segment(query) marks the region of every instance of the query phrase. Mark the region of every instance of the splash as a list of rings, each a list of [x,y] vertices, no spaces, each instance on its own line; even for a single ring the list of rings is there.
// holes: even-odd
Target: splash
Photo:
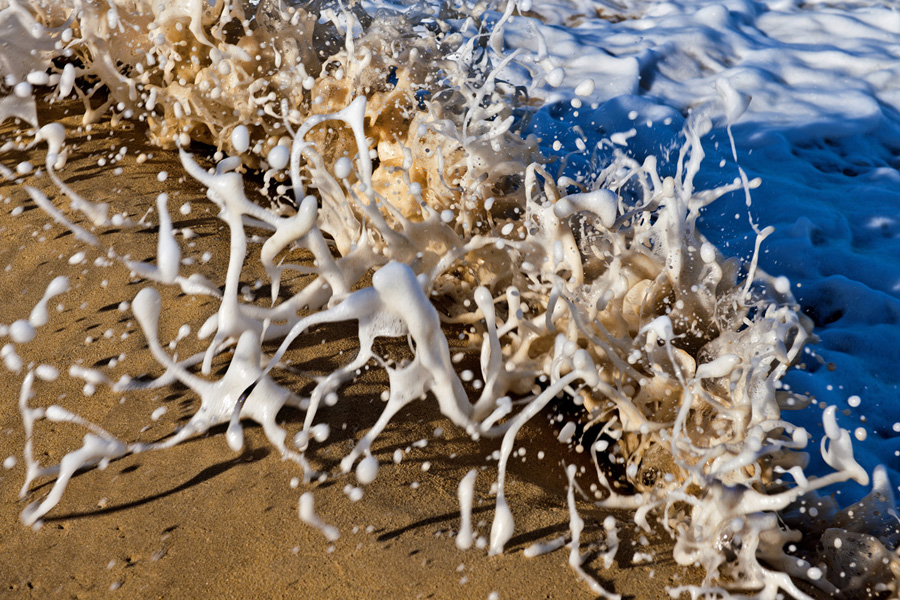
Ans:
[[[4,55],[5,85],[30,108],[0,107],[32,125],[48,148],[45,168],[77,217],[68,216],[43,192],[26,188],[35,204],[84,243],[99,246],[99,238],[74,221],[87,218],[96,228],[138,224],[109,219],[105,205],[79,197],[64,184],[65,130],[55,123],[38,127],[32,86],[55,102],[74,95],[83,103],[83,125],[102,119],[143,122],[156,145],[177,150],[187,173],[204,185],[228,230],[230,255],[223,286],[184,272],[164,193],[156,201],[159,223],[156,265],[107,254],[150,283],[131,299],[131,309],[165,375],[153,381],[91,379],[118,391],[182,383],[200,397],[200,407],[187,424],[161,443],[126,442],[63,407],[31,408],[35,374],[26,373],[19,404],[26,432],[24,497],[38,478],[56,476],[49,495],[26,506],[20,520],[32,526],[58,504],[74,471],[131,453],[164,450],[223,423],[231,451],[243,448],[242,419],[256,421],[283,457],[297,463],[307,484],[322,477],[304,457],[311,444],[326,441],[329,428],[316,420],[321,406],[340,402],[340,392],[366,364],[384,367],[390,383],[380,418],[340,461],[339,470],[371,486],[379,469],[370,447],[400,410],[421,399],[436,402],[441,412],[471,437],[500,439],[490,554],[502,554],[516,527],[505,493],[506,469],[521,428],[549,405],[572,404],[580,415],[572,432],[596,466],[595,507],[628,510],[637,525],[650,531],[652,519],[675,539],[673,555],[678,563],[705,568],[704,585],[671,591],[722,597],[737,587],[773,599],[781,592],[808,599],[798,580],[831,593],[843,584],[849,562],[868,565],[852,580],[853,589],[897,590],[896,541],[878,534],[877,519],[826,529],[794,513],[826,486],[851,479],[867,486],[870,477],[854,460],[849,433],[836,425],[833,406],[822,413],[827,432],[819,450],[833,472],[818,479],[804,475],[808,434],[780,415],[810,402],[781,388],[781,379],[810,340],[812,326],[783,285],[757,268],[756,255],[745,265],[723,256],[696,228],[702,210],[719,197],[759,185],[745,177],[715,189],[697,190],[693,184],[704,156],[701,140],[711,127],[715,106],[698,107],[688,117],[673,175],[667,177],[654,155],[640,161],[616,149],[582,180],[553,175],[536,138],[518,135],[529,109],[502,75],[518,58],[502,51],[502,26],[521,7],[511,0],[502,14],[474,10],[378,11],[323,2],[289,4],[264,0],[256,7],[226,0],[158,3],[131,2],[9,3],[2,11],[4,36],[17,36],[36,51]],[[359,351],[302,397],[273,378],[294,343],[317,325],[356,321]],[[215,298],[219,308],[197,331],[207,350],[184,360],[169,354],[158,339],[161,296],[154,286],[179,286],[185,295]],[[37,421],[70,422],[88,429],[82,445],[53,466],[41,467],[31,451]],[[240,288],[252,245],[260,245],[259,262],[271,285],[270,306],[242,301]],[[595,593],[616,598],[583,570],[578,540],[584,525],[576,510],[574,470],[570,467],[567,503],[571,518],[570,565]],[[786,546],[801,540],[848,541],[821,566]],[[462,351],[481,371],[471,385],[451,355],[447,327],[466,326]],[[459,484],[463,526],[456,544],[471,547],[472,473]],[[394,361],[375,352],[376,338],[408,338],[413,359]],[[299,500],[300,517],[336,541],[340,533],[315,514],[312,491]],[[276,418],[285,405],[304,410],[303,426],[291,442]],[[879,478],[868,502],[894,506],[889,487]],[[724,92],[729,123],[742,103]],[[257,185],[269,203],[248,200],[247,184]],[[217,356],[229,362],[221,378],[211,374]],[[35,314],[50,296],[66,292],[55,280]],[[288,270],[309,276],[283,285]],[[27,320],[31,334],[47,320]],[[757,253],[769,230],[757,235]],[[614,520],[606,532],[613,547]]]

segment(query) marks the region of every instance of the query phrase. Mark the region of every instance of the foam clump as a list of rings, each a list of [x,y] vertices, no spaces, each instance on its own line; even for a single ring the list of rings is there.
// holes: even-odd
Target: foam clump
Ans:
[[[354,470],[359,485],[373,485],[379,468],[371,446],[397,413],[417,400],[436,401],[442,413],[471,437],[500,439],[495,511],[488,553],[501,554],[516,530],[505,492],[506,469],[522,427],[548,406],[568,401],[581,413],[565,439],[582,444],[596,465],[595,506],[628,510],[639,527],[650,529],[650,515],[675,539],[674,559],[705,568],[704,585],[679,591],[713,595],[734,584],[773,599],[782,591],[806,599],[798,579],[829,592],[848,577],[854,589],[897,590],[896,539],[874,529],[855,530],[849,521],[835,529],[786,516],[825,486],[852,479],[866,486],[869,476],[854,459],[850,434],[825,410],[826,437],[818,450],[834,472],[815,479],[803,476],[809,434],[782,418],[781,410],[806,406],[807,400],[781,389],[780,381],[811,338],[812,326],[783,285],[750,263],[727,259],[696,229],[701,210],[723,195],[757,185],[744,179],[708,191],[694,188],[713,109],[735,116],[745,100],[724,91],[724,106],[701,107],[689,116],[674,169],[615,150],[593,173],[574,183],[553,174],[535,139],[515,134],[525,109],[499,75],[516,57],[488,50],[456,30],[450,18],[433,17],[439,36],[410,27],[415,14],[367,13],[359,6],[341,13],[323,3],[156,3],[132,0],[127,11],[105,0],[83,5],[74,17],[65,3],[34,4],[29,15],[59,43],[28,59],[27,69],[50,74],[30,79],[64,97],[74,92],[84,103],[84,119],[143,119],[159,146],[178,149],[186,172],[204,185],[228,230],[230,256],[222,287],[185,272],[164,193],[156,201],[159,223],[156,265],[109,255],[151,283],[128,300],[155,359],[166,373],[154,385],[178,381],[201,398],[198,411],[170,437],[157,443],[127,443],[60,407],[31,408],[34,373],[27,372],[19,404],[27,435],[25,496],[39,477],[56,476],[51,492],[22,511],[22,523],[33,526],[58,503],[74,471],[131,453],[163,450],[227,422],[226,443],[232,452],[243,449],[242,418],[256,421],[283,457],[299,464],[307,484],[317,478],[304,457],[310,445],[328,439],[327,425],[316,421],[321,404],[339,402],[341,390],[367,364],[385,368],[390,385],[381,417],[339,462],[342,474]],[[292,346],[314,327],[355,320],[359,349],[301,397],[272,378]],[[194,331],[208,343],[202,355],[179,361],[161,345],[158,332],[162,301],[155,285],[216,299],[218,309]],[[31,454],[34,424],[41,419],[87,427],[83,445],[51,467],[41,467]],[[76,196],[55,172],[64,167],[64,131],[47,124],[40,135],[49,147],[46,170],[73,208],[98,227],[108,226],[106,207]],[[270,306],[242,301],[239,289],[253,243],[272,289]],[[575,506],[575,470],[569,468],[570,565],[596,594],[616,598],[583,570],[578,540],[584,525]],[[477,386],[468,384],[452,358],[445,327],[465,324],[463,349],[479,367]],[[99,246],[97,236],[73,222],[41,191],[26,188],[36,204],[85,243]],[[463,549],[472,546],[471,515],[474,475],[469,474],[458,488],[465,523],[456,542]],[[784,550],[803,536],[846,548],[823,553],[822,565]],[[377,337],[410,339],[412,359],[393,363],[375,351]],[[340,533],[315,515],[312,491],[299,497],[299,516],[334,542]],[[249,201],[241,170],[257,169],[272,205]],[[287,405],[305,412],[291,449],[277,415]],[[38,308],[10,334],[18,344],[48,319]],[[213,146],[221,160],[211,169],[188,148],[195,141]],[[97,380],[119,392],[140,383]],[[284,284],[281,276],[290,269],[310,276]],[[211,376],[215,359],[229,362],[223,376]],[[42,303],[68,285],[54,279]],[[588,97],[595,85],[585,80],[575,92]],[[550,72],[547,82],[559,86],[565,73]],[[883,481],[875,476],[875,495],[885,496]],[[614,556],[615,521],[607,531]],[[270,357],[263,348],[268,341],[279,345]],[[79,62],[51,62],[78,53]],[[760,231],[756,251],[770,230]]]

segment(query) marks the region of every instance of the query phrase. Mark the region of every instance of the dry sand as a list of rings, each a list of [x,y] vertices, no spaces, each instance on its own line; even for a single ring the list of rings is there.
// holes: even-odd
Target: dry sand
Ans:
[[[488,558],[486,550],[458,551],[452,538],[460,524],[456,485],[470,468],[478,468],[474,521],[486,537],[494,512],[489,487],[496,475],[496,462],[488,458],[499,441],[473,442],[439,414],[433,401],[417,402],[401,413],[372,447],[381,471],[360,502],[351,502],[342,489],[354,476],[336,477],[314,488],[318,514],[342,531],[334,545],[298,518],[298,497],[312,486],[291,487],[291,479],[302,475],[297,465],[282,460],[258,427],[248,427],[245,449],[239,456],[228,449],[221,427],[175,448],[127,457],[77,475],[37,532],[17,520],[26,503],[47,493],[53,479],[40,479],[24,501],[18,495],[24,478],[22,422],[16,404],[25,369],[0,376],[0,461],[14,455],[18,464],[0,475],[0,597],[19,598],[286,598],[486,598],[495,590],[501,598],[589,598],[593,596],[568,566],[566,549],[528,560],[521,551],[531,543],[559,536],[568,530],[563,461],[579,460],[555,440],[553,429],[540,417],[520,435],[528,454],[511,465],[507,496],[516,519],[516,533],[503,556]],[[51,364],[62,373],[54,383],[37,382],[32,406],[63,405],[128,441],[160,440],[192,415],[199,403],[192,391],[178,386],[150,392],[116,394],[101,385],[92,396],[83,394],[84,382],[67,374],[70,364],[102,369],[114,380],[124,373],[160,375],[131,312],[118,309],[148,283],[131,277],[123,265],[94,266],[109,248],[144,261],[155,257],[155,228],[97,229],[102,249],[87,246],[37,208],[19,184],[0,184],[0,324],[26,318],[54,276],[68,275],[73,289],[51,302],[51,319],[34,341],[16,347],[26,365]],[[178,240],[195,269],[222,284],[228,255],[228,234],[202,188],[184,173],[175,153],[150,146],[143,131],[124,126],[95,125],[90,134],[75,131],[80,118],[44,106],[41,123],[64,119],[71,154],[61,177],[89,200],[110,202],[113,214],[127,211],[135,221],[154,205],[155,195],[166,190],[176,229],[189,227],[197,237]],[[604,570],[595,553],[584,566],[609,589],[630,598],[665,598],[665,586],[698,581],[703,574],[673,564],[669,538],[651,535],[645,548],[631,525],[619,531],[624,540],[612,569]],[[374,368],[341,392],[340,403],[322,413],[334,433],[309,456],[316,467],[332,469],[378,416],[386,376]],[[323,374],[343,360],[340,352],[353,351],[355,326],[309,332],[289,355],[298,370]],[[203,349],[194,334],[217,303],[163,288],[162,341],[172,340],[181,324],[190,324],[193,334],[177,345],[180,357]],[[84,429],[45,422],[37,426],[35,452],[42,464],[54,463],[79,445]],[[604,542],[602,520],[609,514],[582,503],[586,544]],[[87,227],[46,176],[23,179],[43,191],[75,221]],[[43,165],[45,145],[38,150],[0,154],[1,163],[12,168],[24,158]],[[290,436],[300,427],[302,412],[282,412]],[[301,393],[310,391],[308,377],[280,378]],[[1,143],[18,134],[11,120],[0,129]],[[633,565],[634,551],[653,553],[652,561]],[[390,460],[395,449],[410,450],[399,465]],[[122,144],[129,149],[124,159],[111,163]],[[69,264],[76,252],[86,252],[84,263]],[[168,409],[155,423],[150,415],[161,406]],[[263,274],[244,270],[248,285]],[[403,352],[397,344],[384,343],[384,352]],[[221,372],[227,365],[227,353],[213,367]],[[140,151],[153,156],[141,164],[135,160]],[[177,210],[187,201],[192,209],[186,216]],[[169,174],[166,182],[156,179],[161,169]],[[203,252],[212,253],[209,263],[200,263]],[[428,440],[425,448],[412,447],[416,440]],[[268,286],[256,292],[267,298]]]

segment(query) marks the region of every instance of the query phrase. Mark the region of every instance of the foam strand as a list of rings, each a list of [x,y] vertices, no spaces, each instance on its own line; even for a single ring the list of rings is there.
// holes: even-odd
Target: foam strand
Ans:
[[[70,204],[72,208],[81,212],[91,221],[94,226],[101,227],[109,224],[108,213],[110,207],[107,203],[96,203],[88,201],[69,187],[59,176],[56,171],[64,166],[67,158],[67,150],[63,150],[63,144],[65,140],[65,133],[63,125],[59,123],[50,123],[40,128],[34,142],[42,140],[47,141],[48,149],[45,161],[45,167],[53,182],[70,200]]]
[[[243,445],[243,436],[240,429],[233,422],[234,407],[250,384],[254,387],[241,406],[240,415],[259,423],[270,442],[281,452],[283,457],[291,459],[307,469],[307,464],[304,458],[285,445],[286,433],[276,422],[277,414],[286,403],[295,403],[292,394],[264,375],[260,367],[259,336],[251,331],[245,331],[240,337],[226,372],[220,380],[209,382],[192,374],[171,359],[159,344],[157,333],[161,303],[158,292],[152,288],[145,288],[139,292],[132,303],[132,309],[146,337],[151,351],[156,359],[175,375],[177,379],[200,396],[201,406],[188,422],[169,439],[155,444],[135,444],[130,448],[136,452],[171,447],[192,436],[206,431],[217,424],[230,423],[226,439],[232,450],[239,451]]]
[[[458,498],[460,506],[461,519],[460,528],[456,537],[456,546],[462,550],[466,550],[472,547],[473,543],[472,522],[472,507],[474,491],[474,485],[478,470],[472,469],[461,479],[458,488]]]
[[[584,522],[578,513],[575,501],[575,479],[576,469],[575,465],[570,465],[565,468],[568,481],[567,502],[569,516],[571,540],[570,544],[569,565],[580,579],[586,583],[593,593],[609,600],[621,600],[621,595],[609,592],[594,578],[582,568],[583,558],[580,552],[580,536],[584,527]]]
[[[328,541],[336,541],[340,536],[340,532],[336,527],[327,524],[315,513],[314,506],[314,497],[310,491],[302,494],[299,500],[298,507],[299,514],[302,521],[320,530]]]
[[[207,375],[211,372],[212,360],[219,351],[221,344],[230,338],[236,338],[246,331],[252,331],[259,335],[262,331],[259,323],[246,317],[241,310],[238,297],[240,284],[240,278],[247,252],[247,243],[243,220],[244,215],[255,217],[264,222],[274,220],[270,213],[249,202],[243,192],[243,180],[238,173],[226,173],[210,175],[197,164],[188,153],[180,150],[180,159],[188,172],[208,187],[207,196],[221,208],[220,217],[228,225],[230,233],[230,254],[225,280],[225,285],[219,309],[213,318],[201,329],[200,337],[206,337],[214,331],[214,336],[208,347],[201,369],[203,374]]]
[[[77,239],[92,246],[99,246],[99,241],[95,236],[83,228],[71,222],[58,210],[42,192],[32,187],[26,186],[25,188],[29,195],[36,204],[56,222],[72,232]]]
[[[34,422],[43,417],[44,411],[40,408],[29,408],[28,402],[33,396],[34,372],[30,369],[25,377],[21,386],[18,402],[18,406],[22,419],[25,438],[23,453],[25,468],[25,480],[19,494],[19,498],[24,498],[30,488],[32,482],[38,477],[44,474],[39,463],[34,457],[33,453],[34,439]]]
[[[20,493],[23,498],[35,477],[54,474],[57,478],[50,491],[42,501],[35,501],[27,505],[20,515],[21,522],[27,526],[39,526],[40,518],[58,504],[72,476],[79,470],[88,466],[98,465],[103,470],[110,460],[123,456],[127,450],[126,445],[101,428],[56,405],[51,406],[44,410],[28,408],[27,401],[31,394],[31,387],[33,383],[33,372],[28,372],[20,394],[19,408],[25,424],[26,438],[25,458],[26,464],[26,481]],[[89,428],[92,432],[84,435],[82,447],[65,455],[57,467],[49,469],[41,469],[33,457],[33,448],[32,443],[34,422],[42,417],[54,422],[68,422]]]
[[[157,248],[157,265],[121,258],[121,259],[135,275],[164,284],[187,281],[179,276],[181,251],[175,238],[171,218],[167,209],[168,195],[163,192],[156,197],[156,204],[159,217]]]
[[[68,291],[70,286],[68,277],[64,276],[58,276],[51,281],[41,299],[34,307],[30,313],[28,321],[31,326],[36,328],[46,325],[49,319],[47,308],[48,302],[55,297]]]
[[[597,384],[598,374],[588,354],[582,350],[577,350],[570,360],[573,370],[550,385],[513,418],[508,429],[503,437],[500,450],[500,459],[498,465],[497,494],[495,514],[491,529],[489,554],[494,555],[501,554],[505,545],[511,538],[514,530],[514,520],[505,498],[505,479],[507,463],[512,453],[516,437],[522,426],[535,416],[555,397],[574,381],[581,379],[589,386]]]

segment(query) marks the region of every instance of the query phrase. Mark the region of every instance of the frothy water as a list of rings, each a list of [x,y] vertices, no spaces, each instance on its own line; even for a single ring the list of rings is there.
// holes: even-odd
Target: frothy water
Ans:
[[[554,126],[539,123],[564,97],[569,111],[637,90],[627,87],[636,65],[609,57],[609,81],[577,75],[579,61],[564,66],[539,30],[559,25],[538,6],[512,0],[503,5],[378,6],[371,4],[187,1],[165,2],[10,3],[3,11],[3,72],[10,95],[0,110],[31,125],[34,144],[47,144],[45,170],[60,193],[54,198],[26,185],[31,201],[85,244],[104,247],[94,231],[145,224],[112,215],[100,200],[80,197],[65,184],[66,132],[60,123],[38,123],[36,102],[76,96],[83,104],[83,123],[140,121],[160,148],[178,151],[184,170],[203,185],[229,235],[229,260],[222,281],[212,282],[185,266],[164,190],[156,197],[157,256],[149,263],[103,250],[144,282],[128,305],[164,375],[150,383],[76,368],[70,375],[119,392],[181,383],[200,397],[200,408],[174,435],[156,443],[128,442],[60,406],[33,407],[39,373],[26,368],[19,401],[26,440],[24,497],[39,478],[55,477],[50,493],[25,507],[20,520],[33,527],[57,505],[76,470],[133,453],[165,450],[222,423],[230,450],[243,449],[242,419],[256,421],[283,457],[297,463],[305,485],[352,471],[359,486],[377,485],[378,465],[371,446],[399,411],[424,398],[470,437],[498,440],[495,509],[487,552],[500,555],[517,529],[505,492],[506,471],[520,430],[547,406],[571,405],[578,417],[559,434],[588,454],[597,469],[578,486],[575,467],[568,468],[569,565],[595,594],[617,598],[581,568],[579,498],[601,508],[627,510],[639,528],[660,527],[673,537],[675,562],[704,567],[704,584],[672,589],[672,594],[727,596],[730,590],[754,590],[759,598],[808,597],[801,584],[829,592],[898,593],[897,522],[891,484],[883,467],[870,473],[854,459],[853,435],[839,424],[835,405],[821,408],[783,383],[813,337],[813,321],[800,311],[788,280],[764,273],[758,259],[773,229],[750,219],[754,245],[744,261],[727,257],[697,225],[712,202],[737,194],[749,204],[761,182],[739,167],[733,181],[701,186],[705,136],[726,126],[733,158],[738,156],[731,128],[751,106],[750,97],[724,78],[682,118],[676,146],[657,153],[628,151],[643,135],[627,122],[598,143],[566,133],[547,145]],[[339,463],[339,473],[318,473],[306,461],[307,448],[330,437],[318,411],[341,400],[341,390],[367,365],[385,368],[389,381],[383,413]],[[291,347],[316,326],[354,321],[360,349],[301,397],[275,380]],[[207,344],[204,353],[180,359],[158,339],[162,286],[178,286],[183,303],[196,296],[214,299],[218,308],[206,322],[184,324]],[[55,465],[40,466],[32,450],[40,420],[73,423],[87,430],[82,444]],[[5,366],[19,372],[14,345],[30,342],[48,322],[47,301],[67,291],[68,280],[56,278],[29,318],[6,326]],[[816,491],[847,480],[870,485],[875,489],[861,503],[844,509]],[[241,277],[257,259],[272,287],[268,306],[244,300]],[[474,470],[458,484],[462,523],[456,544],[470,549]],[[341,533],[315,510],[313,490],[301,493],[299,517],[335,542]],[[815,411],[825,427],[820,444],[781,411]],[[376,352],[376,338],[408,339],[412,358],[397,361]],[[631,101],[643,111],[644,129],[673,127],[673,112]],[[285,405],[304,411],[303,426],[291,441],[276,417]],[[615,518],[605,522],[610,567],[618,544]],[[464,326],[464,346],[452,349],[446,335],[450,327]],[[558,539],[528,548],[532,556],[565,545]],[[807,451],[827,467],[812,476]],[[224,375],[212,375],[217,356],[229,362]],[[249,186],[257,186],[268,201],[249,201]],[[535,49],[518,37],[531,24]],[[726,17],[711,8],[704,16],[713,23]],[[23,167],[7,174],[12,181],[31,170]],[[292,270],[307,277],[281,281]],[[351,501],[364,493],[350,485]]]

